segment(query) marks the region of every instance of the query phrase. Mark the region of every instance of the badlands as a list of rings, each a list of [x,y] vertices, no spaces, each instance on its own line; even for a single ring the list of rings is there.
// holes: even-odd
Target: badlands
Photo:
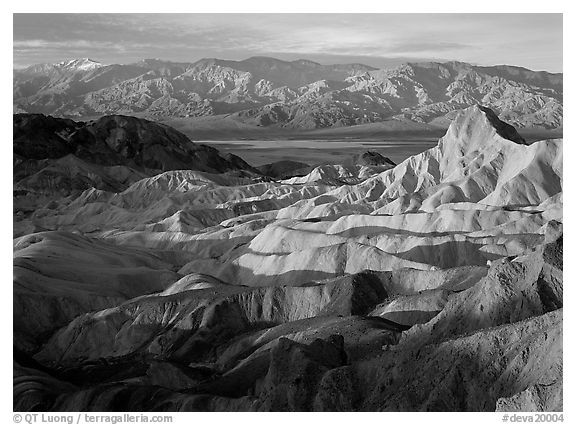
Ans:
[[[195,143],[171,127],[117,114],[86,123],[29,114],[14,115],[14,411],[562,411],[562,332],[563,296],[562,139],[542,140],[529,144],[489,108],[475,105],[460,111],[436,146],[397,164],[372,151],[344,163],[317,166],[289,161],[256,169],[241,159]]]

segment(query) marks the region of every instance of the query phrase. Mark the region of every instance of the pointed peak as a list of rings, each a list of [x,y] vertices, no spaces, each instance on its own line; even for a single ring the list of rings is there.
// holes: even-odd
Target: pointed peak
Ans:
[[[80,58],[78,59],[74,59],[66,61],[63,61],[57,64],[60,68],[65,68],[81,70],[90,70],[104,66],[99,62],[93,60],[89,58]]]
[[[517,133],[514,127],[500,120],[492,110],[486,107],[479,105],[474,105],[461,111],[451,123],[444,137],[441,138],[438,145],[443,156],[448,160],[465,157],[471,154],[474,156],[478,153],[487,149],[491,151],[505,149],[514,145],[525,145],[526,143],[522,137]]]
[[[486,137],[492,132],[503,138],[518,144],[526,144],[525,139],[519,135],[515,128],[511,125],[499,119],[495,112],[489,108],[478,104],[467,108],[463,110],[459,114],[450,125],[447,134],[451,134],[460,137],[466,136],[469,138]]]

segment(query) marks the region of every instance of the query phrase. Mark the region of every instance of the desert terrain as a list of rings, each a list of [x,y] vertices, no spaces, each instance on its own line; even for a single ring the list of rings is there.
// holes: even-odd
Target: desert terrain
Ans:
[[[358,63],[331,64],[257,56],[236,60],[208,58],[178,62],[156,59],[133,60],[128,55],[119,62],[80,58],[29,65],[13,70],[13,411],[215,411],[468,411],[563,411],[563,74],[505,65],[480,65],[457,61],[410,61],[384,69]],[[23,16],[16,57],[29,64],[39,43],[57,48],[53,56],[64,57],[60,44],[36,39],[44,21],[69,23],[47,28],[47,34],[70,29],[97,39],[134,28],[129,24],[87,33],[92,24],[75,28],[76,21],[60,16]],[[101,22],[102,16],[84,17],[96,26],[143,18],[129,15]],[[495,29],[497,34],[528,18],[522,16]],[[462,30],[456,43],[437,43],[440,48],[461,48]],[[114,45],[124,48],[130,43],[119,35]],[[143,22],[137,43],[151,28]],[[481,15],[481,36],[490,23]],[[193,19],[162,15],[146,19]],[[386,17],[369,15],[362,22]],[[176,47],[170,38],[167,53]]]
[[[14,337],[14,411],[562,411],[563,213],[562,138],[523,135],[485,106],[472,105],[456,113],[449,125],[426,135],[360,137],[350,129],[319,129],[315,140],[248,136],[244,139],[190,137],[167,124],[116,114],[84,121],[27,113],[14,114]]]

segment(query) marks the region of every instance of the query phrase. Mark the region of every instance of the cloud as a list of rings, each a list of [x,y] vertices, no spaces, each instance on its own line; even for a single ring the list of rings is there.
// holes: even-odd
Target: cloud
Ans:
[[[551,70],[562,66],[562,15],[538,14],[235,14],[14,14],[14,55],[19,62],[58,61],[76,55],[97,59],[104,62],[119,61],[125,62],[150,57],[157,57],[180,61],[193,61],[205,56],[238,59],[275,52],[279,54],[294,54],[304,58],[316,55],[367,57],[389,57],[420,56],[453,59],[487,64],[506,63],[530,67],[530,63],[546,57]],[[528,50],[532,54],[532,59],[524,54]]]
[[[412,41],[402,41],[394,44],[387,50],[391,53],[399,53],[403,54],[410,53],[419,53],[432,51],[437,52],[460,50],[473,48],[473,45],[456,42],[444,42],[440,41],[436,42],[432,41],[423,41],[416,40]]]
[[[93,48],[99,48],[110,47],[111,43],[95,43],[90,41],[84,40],[53,41],[38,39],[31,40],[15,40],[12,47],[16,50],[22,50],[42,48],[55,49],[63,49],[80,48],[84,49]]]

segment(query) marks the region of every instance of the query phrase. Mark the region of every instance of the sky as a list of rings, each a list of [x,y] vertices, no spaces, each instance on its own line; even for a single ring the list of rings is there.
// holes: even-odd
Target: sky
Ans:
[[[482,65],[508,64],[552,72],[562,72],[562,14],[377,14],[249,14],[13,14],[13,64],[16,69],[39,63],[52,63],[75,58],[87,57],[105,64],[135,62],[149,57],[179,62],[192,62],[207,57],[234,60],[241,60],[253,56],[269,56],[286,60],[307,59],[326,64],[355,62],[378,67],[393,66],[411,60],[462,61]]]

